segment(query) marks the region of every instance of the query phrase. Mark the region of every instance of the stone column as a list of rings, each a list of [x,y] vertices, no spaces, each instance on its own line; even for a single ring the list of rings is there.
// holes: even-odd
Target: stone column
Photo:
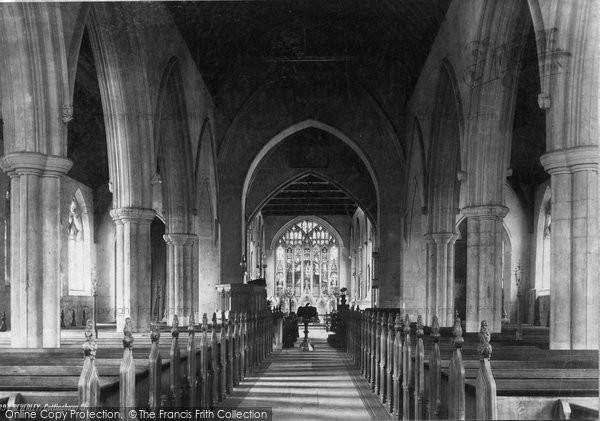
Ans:
[[[498,205],[465,207],[462,211],[467,217],[468,230],[467,243],[467,274],[466,295],[467,301],[466,328],[467,332],[478,332],[481,320],[486,320],[491,332],[501,332],[502,302],[502,286],[503,270],[502,263],[503,219],[508,212],[508,208]]]
[[[155,211],[151,209],[127,207],[110,210],[110,214],[116,224],[116,310],[117,332],[122,331],[126,317],[131,316],[133,326],[136,331],[144,331],[148,329],[151,318],[150,304],[151,294],[151,265],[150,258],[151,254],[150,225],[155,215]]]
[[[427,317],[428,323],[432,322],[433,316],[437,316],[441,327],[447,327],[452,326],[454,321],[454,246],[457,236],[456,234],[447,232],[426,234],[427,242]]]
[[[8,153],[2,158],[0,165],[11,179],[11,235],[10,242],[11,274],[12,346],[28,348],[60,347],[60,293],[61,289],[60,276],[60,208],[61,177],[72,167],[72,162],[64,157],[47,155],[31,152]]]
[[[177,314],[180,321],[183,320],[182,324],[187,324],[187,319],[192,308],[197,309],[198,305],[194,305],[198,298],[193,295],[193,245],[196,240],[196,236],[191,234],[171,233],[165,235],[164,238],[167,244],[167,289],[166,293],[167,311],[167,321],[170,325],[174,315]]]
[[[598,304],[599,260],[598,215],[598,174],[599,152],[598,146],[582,146],[553,151],[542,156],[541,160],[547,172],[551,173],[552,202],[550,293],[551,298],[550,321],[550,349],[594,349],[598,347],[598,315],[596,309]]]

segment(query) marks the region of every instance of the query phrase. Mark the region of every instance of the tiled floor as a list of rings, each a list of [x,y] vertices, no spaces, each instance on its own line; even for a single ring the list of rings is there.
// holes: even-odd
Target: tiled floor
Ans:
[[[350,367],[346,356],[327,344],[326,333],[323,329],[310,329],[309,336],[315,348],[313,352],[302,352],[298,347],[300,340],[296,343],[296,347],[276,352],[265,366],[248,376],[225,403],[228,408],[248,408],[273,407],[273,421],[288,420],[391,420],[383,406],[371,391],[368,384],[354,367]]]

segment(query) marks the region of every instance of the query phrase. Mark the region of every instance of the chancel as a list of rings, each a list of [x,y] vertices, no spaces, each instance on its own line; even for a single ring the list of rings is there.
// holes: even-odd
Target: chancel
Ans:
[[[0,409],[19,410],[19,404],[70,405],[81,410],[116,410],[127,420],[166,408],[184,411],[237,410],[270,411],[273,419],[571,419],[599,417],[600,235],[599,187],[600,131],[600,0],[459,0],[215,1],[87,2],[0,2],[0,193]],[[299,338],[298,325],[311,321],[310,332]]]

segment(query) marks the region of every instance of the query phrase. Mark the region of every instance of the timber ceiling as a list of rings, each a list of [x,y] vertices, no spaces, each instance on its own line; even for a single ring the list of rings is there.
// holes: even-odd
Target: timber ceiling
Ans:
[[[290,1],[226,1],[166,2],[192,51],[202,53],[197,56],[201,64],[222,60],[252,59],[281,60],[300,60],[337,59],[342,57],[357,58],[368,56],[389,56],[392,60],[415,55],[415,50],[422,50],[419,55],[426,56],[451,0],[381,0],[369,2],[362,0],[323,1],[306,0]],[[421,62],[411,62],[405,65],[420,68]]]
[[[347,67],[351,63],[362,62],[369,69],[372,63],[395,62],[415,81],[451,0],[386,0],[367,2],[360,0],[326,1],[307,0],[291,1],[204,1],[166,2],[215,100],[218,125],[224,131],[244,99],[243,94],[234,100],[231,91],[251,92],[277,64],[292,62],[323,63]],[[70,176],[94,189],[108,182],[108,164],[104,123],[94,59],[86,30],[81,47],[74,93],[74,120],[69,123],[68,145],[69,157],[74,163]],[[377,80],[377,70],[372,76],[365,79]],[[394,109],[389,114],[398,114]]]
[[[315,175],[309,174],[299,179],[285,187],[276,194],[263,206],[262,211],[263,216],[281,215],[292,216],[310,215],[314,214],[319,215],[353,215],[359,205],[343,191],[330,182]]]
[[[339,73],[358,81],[368,90],[390,118],[391,124],[400,131],[403,124],[400,116],[423,66],[451,0],[379,0],[375,1],[353,0],[298,0],[292,1],[272,0],[268,1],[224,1],[166,2],[195,60],[217,108],[217,138],[220,139],[240,108],[251,94],[274,73],[303,78],[315,71]]]

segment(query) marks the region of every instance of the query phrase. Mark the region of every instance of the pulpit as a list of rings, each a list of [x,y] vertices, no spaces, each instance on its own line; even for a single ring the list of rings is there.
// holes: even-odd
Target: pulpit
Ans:
[[[304,338],[299,348],[303,351],[314,351],[314,346],[309,342],[308,333],[308,324],[318,321],[318,315],[316,307],[306,304],[306,306],[298,308],[297,315],[300,322],[304,324]]]
[[[218,296],[220,299],[220,310],[227,311],[249,311],[257,313],[266,309],[267,297],[266,286],[258,284],[221,284],[216,286]]]

